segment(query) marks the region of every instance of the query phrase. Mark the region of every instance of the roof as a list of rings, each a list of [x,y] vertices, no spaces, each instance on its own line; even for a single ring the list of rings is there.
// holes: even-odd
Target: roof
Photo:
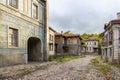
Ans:
[[[80,36],[80,34],[63,34],[56,32],[55,36],[56,34],[56,36],[60,36],[68,38],[74,38],[78,37],[78,38],[82,39]]]
[[[120,19],[114,19],[116,20],[111,20],[110,22],[105,24],[104,27],[105,30],[109,28],[111,26],[109,25],[118,24],[120,23]]]
[[[57,32],[52,28],[50,27],[48,28],[54,32]]]
[[[55,36],[62,36],[62,34],[57,32],[56,31]]]
[[[90,37],[92,38],[89,38],[85,41],[98,41],[98,39],[94,37]]]
[[[65,37],[80,37],[80,34],[64,34]]]

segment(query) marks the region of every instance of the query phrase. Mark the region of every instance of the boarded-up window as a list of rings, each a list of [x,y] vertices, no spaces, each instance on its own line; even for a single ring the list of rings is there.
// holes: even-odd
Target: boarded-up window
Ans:
[[[9,28],[9,46],[12,47],[18,47],[18,30],[13,28]]]
[[[18,8],[18,0],[9,0],[9,3],[12,7],[17,8]]]
[[[38,6],[35,4],[33,4],[33,18],[38,19]]]

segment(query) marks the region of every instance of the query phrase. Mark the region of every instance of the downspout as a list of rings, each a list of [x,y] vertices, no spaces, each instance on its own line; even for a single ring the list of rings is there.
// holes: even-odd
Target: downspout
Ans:
[[[49,55],[48,51],[49,53],[49,44],[48,46],[49,42],[49,26],[48,28],[49,24],[49,20],[48,9],[48,0],[45,0],[45,20],[44,33],[44,61],[48,61]]]

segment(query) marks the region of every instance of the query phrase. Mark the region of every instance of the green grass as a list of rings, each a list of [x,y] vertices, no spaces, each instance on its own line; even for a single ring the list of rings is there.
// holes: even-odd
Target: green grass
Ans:
[[[91,63],[89,64],[93,64],[91,65],[95,66],[96,69],[105,74],[109,73],[110,69],[110,65],[106,63],[103,63],[103,62],[100,56],[99,56],[95,58],[90,61]]]
[[[60,56],[57,55],[55,56],[50,56],[49,60],[52,61],[62,62],[66,62],[74,59],[80,58],[84,58],[86,56],[76,56],[64,55],[62,56],[58,55]]]

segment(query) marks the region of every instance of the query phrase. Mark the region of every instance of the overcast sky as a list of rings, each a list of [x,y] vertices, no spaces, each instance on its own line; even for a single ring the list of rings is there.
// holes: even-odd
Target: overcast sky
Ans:
[[[108,22],[113,19],[115,19],[117,18],[116,13],[119,12],[120,12],[120,0],[49,0],[49,10],[50,22],[50,26],[54,29],[59,32],[64,31],[70,30],[71,31],[74,33],[86,33],[84,32],[89,33],[95,33],[102,32],[103,30],[104,24]]]

